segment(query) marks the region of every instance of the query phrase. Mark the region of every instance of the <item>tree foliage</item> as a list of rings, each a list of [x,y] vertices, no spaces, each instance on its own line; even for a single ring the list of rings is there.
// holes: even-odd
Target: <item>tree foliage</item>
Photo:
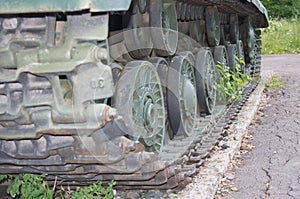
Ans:
[[[261,1],[267,9],[270,17],[275,18],[293,18],[300,17],[300,0],[261,0]]]

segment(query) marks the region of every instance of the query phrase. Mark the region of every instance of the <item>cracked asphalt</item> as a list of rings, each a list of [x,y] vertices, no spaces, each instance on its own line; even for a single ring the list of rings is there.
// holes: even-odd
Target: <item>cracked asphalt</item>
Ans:
[[[239,191],[234,192],[230,192],[226,199],[258,199],[262,198],[279,199],[300,199],[300,54],[295,55],[273,55],[263,56],[262,66],[262,71],[271,71],[276,75],[281,76],[285,84],[284,89],[276,90],[266,93],[271,96],[266,106],[262,109],[263,117],[259,117],[254,126],[249,129],[253,132],[253,139],[250,143],[256,147],[245,156],[244,165],[237,169],[233,182]]]

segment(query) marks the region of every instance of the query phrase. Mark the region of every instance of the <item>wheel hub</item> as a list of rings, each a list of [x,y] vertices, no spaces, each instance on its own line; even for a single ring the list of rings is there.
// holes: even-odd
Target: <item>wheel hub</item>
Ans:
[[[130,131],[128,135],[134,137],[132,138],[143,143],[149,151],[160,152],[163,145],[165,133],[165,113],[163,93],[158,75],[154,67],[150,62],[144,61],[133,61],[125,66],[126,73],[122,74],[116,89],[116,106],[120,115],[122,116]]]

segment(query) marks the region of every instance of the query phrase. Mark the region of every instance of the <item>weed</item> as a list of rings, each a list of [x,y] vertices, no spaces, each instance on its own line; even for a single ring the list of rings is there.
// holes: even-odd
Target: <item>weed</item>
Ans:
[[[102,182],[99,181],[89,186],[77,187],[76,190],[71,190],[70,188],[66,189],[63,187],[56,187],[56,180],[54,185],[51,189],[45,180],[46,174],[39,175],[35,174],[21,174],[17,176],[6,175],[2,174],[0,177],[0,182],[9,179],[13,179],[12,183],[7,187],[7,192],[12,198],[31,199],[53,199],[56,195],[60,195],[60,198],[67,199],[88,199],[101,198],[110,199],[114,198],[113,186],[117,183],[113,181],[110,182],[106,188],[102,186]]]
[[[19,176],[15,177],[12,183],[8,187],[7,191],[10,195],[13,198],[17,198],[15,197],[21,196],[21,199],[52,199],[54,195],[54,190],[50,189],[49,188],[47,183],[43,180],[46,176],[46,174],[39,175],[27,174],[20,174]]]
[[[300,36],[299,38],[300,30],[300,24],[298,18],[290,19],[290,20],[284,19],[274,19],[270,20],[269,25],[269,27],[265,29],[262,29],[262,43],[263,41],[262,49],[262,53],[265,54],[291,54],[300,53]]]
[[[101,181],[98,181],[98,182],[92,185],[83,187],[77,187],[76,191],[70,194],[71,198],[72,199],[94,199],[95,197],[99,198],[104,196],[107,199],[114,199],[113,186],[117,183],[113,181],[109,183],[107,188],[104,188]]]
[[[240,100],[242,96],[242,92],[243,90],[244,84],[247,84],[251,79],[250,74],[246,72],[243,73],[241,66],[241,64],[245,64],[243,60],[238,60],[238,63],[241,63],[236,65],[233,71],[230,67],[222,66],[221,63],[216,64],[220,75],[219,81],[216,86],[218,91],[218,94],[221,99],[225,99],[230,102],[231,101],[236,100],[234,99]]]
[[[283,81],[280,76],[274,75],[272,75],[269,80],[265,83],[265,87],[269,89],[277,89],[284,88],[285,86],[283,82]]]
[[[8,179],[11,179],[13,177],[10,175],[4,174],[0,174],[0,182],[4,181]]]

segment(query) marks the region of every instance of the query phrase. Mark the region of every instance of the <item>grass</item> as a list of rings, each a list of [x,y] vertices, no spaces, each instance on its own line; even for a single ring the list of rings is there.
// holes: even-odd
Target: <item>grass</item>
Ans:
[[[269,27],[265,29],[262,29],[262,41],[263,43],[262,48],[263,46],[262,53],[265,54],[293,54],[300,53],[300,19],[296,18],[294,19],[274,19],[270,20]]]
[[[265,83],[265,87],[269,89],[277,89],[284,88],[285,86],[283,81],[280,76],[276,75],[272,75],[268,81],[268,82]]]

